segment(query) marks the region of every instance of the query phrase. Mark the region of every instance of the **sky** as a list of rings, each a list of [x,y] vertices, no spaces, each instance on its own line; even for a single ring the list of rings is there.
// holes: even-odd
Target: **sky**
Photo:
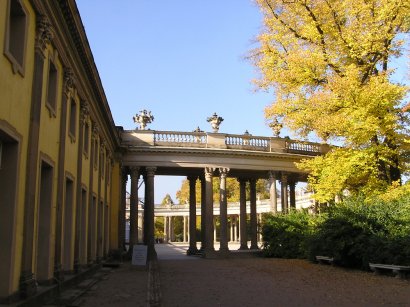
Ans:
[[[77,4],[110,107],[116,125],[129,129],[136,129],[132,117],[142,109],[151,111],[155,119],[148,128],[155,130],[192,131],[199,127],[205,131],[211,131],[211,125],[205,120],[215,112],[224,119],[220,127],[220,133],[243,134],[247,129],[251,134],[259,136],[271,136],[272,132],[265,122],[263,110],[273,100],[272,94],[258,91],[251,81],[259,76],[256,70],[246,58],[250,50],[256,47],[255,39],[261,27],[262,21],[258,7],[250,0],[180,0],[172,1],[130,0],[117,1],[107,0],[77,0]],[[170,177],[156,176],[155,189],[155,202],[159,204],[168,192],[175,201],[175,193],[180,187],[183,177]]]
[[[263,111],[274,99],[273,93],[257,91],[251,80],[258,78],[258,73],[250,61],[245,58],[250,50],[257,47],[255,40],[262,27],[262,15],[252,0],[124,0],[120,1],[106,0],[76,0],[77,4],[115,123],[127,130],[136,128],[132,118],[141,110],[145,109],[151,111],[155,119],[148,128],[155,130],[180,131],[193,131],[198,127],[210,133],[211,127],[205,120],[215,112],[224,119],[220,127],[220,133],[242,134],[247,130],[255,136],[271,136],[272,132],[266,124]],[[155,176],[155,202],[160,203],[167,193],[175,200],[175,193],[180,188],[183,177]],[[394,80],[409,84],[409,63],[402,59],[394,64],[399,68]]]

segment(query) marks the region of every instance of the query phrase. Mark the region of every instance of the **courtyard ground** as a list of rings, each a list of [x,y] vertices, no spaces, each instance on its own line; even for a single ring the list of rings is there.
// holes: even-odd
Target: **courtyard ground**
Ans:
[[[320,265],[301,260],[258,258],[206,259],[185,256],[186,245],[157,244],[156,248],[158,255],[162,306],[353,306],[410,306],[410,280],[404,280],[386,276],[380,276],[366,272],[344,269],[327,265]],[[147,287],[148,273],[131,267],[130,263],[123,263],[120,268],[112,269],[104,278],[82,297],[80,306],[147,306]]]

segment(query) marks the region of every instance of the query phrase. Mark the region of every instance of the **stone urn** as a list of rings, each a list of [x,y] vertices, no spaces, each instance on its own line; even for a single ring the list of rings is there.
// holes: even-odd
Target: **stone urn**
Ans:
[[[148,111],[144,109],[139,112],[139,114],[135,114],[137,115],[133,117],[134,122],[139,124],[139,129],[141,130],[145,130],[147,125],[147,124],[152,123],[152,122],[154,119],[153,114],[152,116],[151,111]]]
[[[224,119],[216,114],[216,111],[212,116],[207,118],[207,121],[210,122],[214,133],[218,133],[219,129],[219,126]]]
[[[269,126],[272,130],[274,138],[275,137],[279,137],[280,133],[281,130],[283,126],[282,123],[279,122],[277,118],[274,118],[270,124],[269,122]]]

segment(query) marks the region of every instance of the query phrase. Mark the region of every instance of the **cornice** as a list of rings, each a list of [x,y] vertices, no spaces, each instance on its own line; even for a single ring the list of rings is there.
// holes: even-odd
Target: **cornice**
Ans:
[[[283,160],[293,160],[310,159],[316,156],[308,155],[304,155],[291,153],[281,152],[252,151],[242,150],[227,149],[205,148],[197,148],[175,147],[158,147],[154,146],[144,147],[136,147],[130,146],[127,148],[123,148],[126,154],[138,154],[136,153],[149,154],[155,153],[162,154],[192,155],[222,156],[231,156],[239,157],[237,156],[248,157],[255,157],[269,159],[273,158]]]

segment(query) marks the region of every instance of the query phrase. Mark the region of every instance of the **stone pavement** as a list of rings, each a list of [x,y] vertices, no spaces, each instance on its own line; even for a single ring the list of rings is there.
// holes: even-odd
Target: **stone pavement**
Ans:
[[[182,245],[156,244],[160,276],[161,306],[352,306],[410,306],[410,281],[384,276],[377,276],[367,272],[348,270],[332,266],[315,264],[302,260],[256,258],[214,259],[206,259],[184,256],[187,246]],[[124,263],[120,268],[114,269],[90,291],[83,296],[79,306],[148,306],[147,297],[148,273],[131,267],[130,263]]]

